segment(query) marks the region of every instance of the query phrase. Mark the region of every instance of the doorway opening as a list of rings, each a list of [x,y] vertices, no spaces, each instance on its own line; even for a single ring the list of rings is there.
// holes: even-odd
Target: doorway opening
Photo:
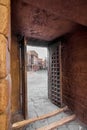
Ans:
[[[29,119],[43,115],[58,109],[57,105],[58,106],[60,106],[59,98],[60,96],[60,79],[59,81],[60,72],[59,74],[60,68],[58,68],[59,64],[59,60],[57,60],[60,52],[58,51],[59,49],[59,45],[57,44],[58,45],[49,46],[48,48],[42,47],[27,46],[27,61],[26,65],[27,71],[27,113],[27,118]],[[42,120],[38,122],[32,123],[34,124],[29,124],[29,126],[27,126],[26,130],[34,130],[46,125],[50,124],[50,123],[59,119],[59,118],[58,114],[55,119],[53,116],[53,118]],[[58,104],[55,103],[58,102]]]
[[[28,114],[28,118],[32,118],[33,116],[36,117],[38,113],[34,111],[36,110],[34,109],[38,110],[40,106],[39,105],[40,103],[42,107],[42,104],[48,100],[48,63],[47,48],[27,46],[27,65],[26,63],[27,69],[27,94]]]
[[[29,64],[26,64],[26,57],[28,60],[31,58],[29,58],[25,55],[28,49],[26,48],[26,44],[24,44],[21,46],[20,53],[22,57],[22,78],[22,82],[23,86],[22,91],[24,95],[23,98],[24,99],[23,106],[25,103],[25,109],[22,110],[26,110],[26,103],[28,107],[28,115],[26,111],[24,111],[25,113],[23,114],[27,114],[27,118],[30,120],[33,120],[34,123],[31,124],[31,123],[27,126],[24,128],[27,130],[35,130],[39,128],[44,126],[49,125],[54,122],[60,120],[60,122],[62,122],[62,118],[67,116],[67,114],[63,112],[64,110],[62,109],[62,113],[48,119],[46,115],[47,114],[55,110],[59,110],[60,112],[61,108],[60,110],[57,106],[61,107],[62,101],[60,97],[62,97],[61,92],[62,88],[61,79],[61,67],[62,69],[61,62],[61,43],[57,43],[59,44],[52,45],[47,48],[48,50],[48,55],[49,53],[48,60],[48,66],[47,68],[46,68],[39,66],[40,67],[34,66],[37,65],[37,60],[36,60],[38,56],[36,52],[35,54],[35,50],[30,50],[34,52],[33,53],[35,56],[34,60],[31,62],[33,65],[29,66]],[[45,79],[43,83],[42,82],[43,77],[45,73],[43,75],[41,71],[46,71],[46,70],[44,70],[48,68],[48,85],[46,90],[46,92],[43,86],[42,87],[41,89],[41,85],[45,85],[44,84],[46,80],[47,82],[47,79]],[[44,115],[45,113],[44,120],[39,120],[41,121],[34,122],[35,119],[35,117],[37,121],[37,117],[41,119],[42,117],[40,116]],[[28,72],[29,70],[29,74],[27,71],[27,88],[26,90],[26,86],[25,82],[23,81],[26,80],[26,68]],[[71,127],[72,130],[71,124],[69,124],[64,126],[64,129],[68,129]],[[80,128],[78,124],[77,125],[75,121],[75,124],[74,124],[77,129],[78,126],[78,130]],[[44,97],[43,95],[44,91],[46,95]],[[23,124],[22,123],[24,123],[22,122],[21,125],[25,125],[27,123]],[[26,101],[26,94],[27,96],[27,104]],[[24,120],[24,122],[25,122],[29,121],[28,120]],[[34,77],[36,74],[36,80]],[[34,58],[32,56],[31,59],[33,59]],[[69,117],[70,120],[72,118],[70,117]],[[42,52],[41,50],[41,54],[43,54]],[[66,120],[67,123],[66,117],[65,119],[63,119]],[[76,116],[71,117],[73,118]],[[40,85],[39,86],[39,87],[36,86]],[[35,62],[36,64],[34,65]],[[16,126],[17,128],[17,123]],[[57,125],[56,128],[58,127]],[[45,77],[46,78],[46,74]],[[24,83],[25,85],[24,87]],[[49,100],[48,98],[49,96]],[[50,101],[51,99],[51,103]],[[19,125],[18,127],[20,127]],[[23,91],[24,90],[26,91]],[[57,105],[54,105],[55,104]],[[49,115],[48,116],[49,118]],[[53,126],[52,127],[53,129]]]

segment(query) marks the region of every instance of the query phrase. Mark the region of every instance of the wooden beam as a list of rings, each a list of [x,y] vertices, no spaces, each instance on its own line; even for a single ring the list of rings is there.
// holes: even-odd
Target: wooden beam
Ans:
[[[69,116],[62,119],[58,121],[48,125],[49,126],[45,126],[41,128],[37,129],[38,130],[51,130],[59,127],[60,126],[61,126],[75,119],[77,117],[74,115],[70,116]]]
[[[14,129],[19,128],[34,122],[36,121],[45,119],[56,115],[64,111],[68,110],[68,107],[66,105],[65,107],[57,110],[48,114],[43,115],[35,118],[21,121],[13,124],[12,127]]]

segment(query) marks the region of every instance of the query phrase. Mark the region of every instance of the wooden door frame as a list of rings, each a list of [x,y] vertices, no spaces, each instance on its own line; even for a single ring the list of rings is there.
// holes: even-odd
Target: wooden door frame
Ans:
[[[24,38],[24,37],[20,38],[19,37],[19,42],[20,50],[19,48],[20,52],[20,95],[21,109],[24,119],[27,119],[28,114],[27,105],[27,78],[26,63],[26,57],[27,59],[26,54],[27,50],[26,46],[26,42]]]

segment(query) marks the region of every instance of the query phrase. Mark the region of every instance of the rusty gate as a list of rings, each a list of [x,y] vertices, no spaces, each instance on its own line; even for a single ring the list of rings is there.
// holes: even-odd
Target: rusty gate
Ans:
[[[48,47],[49,62],[48,65],[49,63],[48,68],[48,96],[49,98],[52,102],[53,103],[59,107],[62,107],[62,84],[61,79],[62,81],[61,76],[62,78],[61,74],[62,75],[61,71],[62,67],[61,62],[61,43],[57,43],[54,45],[52,45]]]

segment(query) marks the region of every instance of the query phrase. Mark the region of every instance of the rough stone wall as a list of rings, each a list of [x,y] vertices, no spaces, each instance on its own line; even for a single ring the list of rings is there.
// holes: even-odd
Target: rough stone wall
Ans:
[[[10,0],[0,0],[0,130],[10,130],[10,110],[11,106],[10,102],[11,104],[10,98],[11,100],[11,84],[10,67]]]
[[[87,124],[87,29],[83,29],[85,30],[75,32],[73,35],[68,38],[66,42],[63,46],[62,58],[63,78],[63,102],[68,105],[71,110],[75,112],[80,120],[86,124]]]

